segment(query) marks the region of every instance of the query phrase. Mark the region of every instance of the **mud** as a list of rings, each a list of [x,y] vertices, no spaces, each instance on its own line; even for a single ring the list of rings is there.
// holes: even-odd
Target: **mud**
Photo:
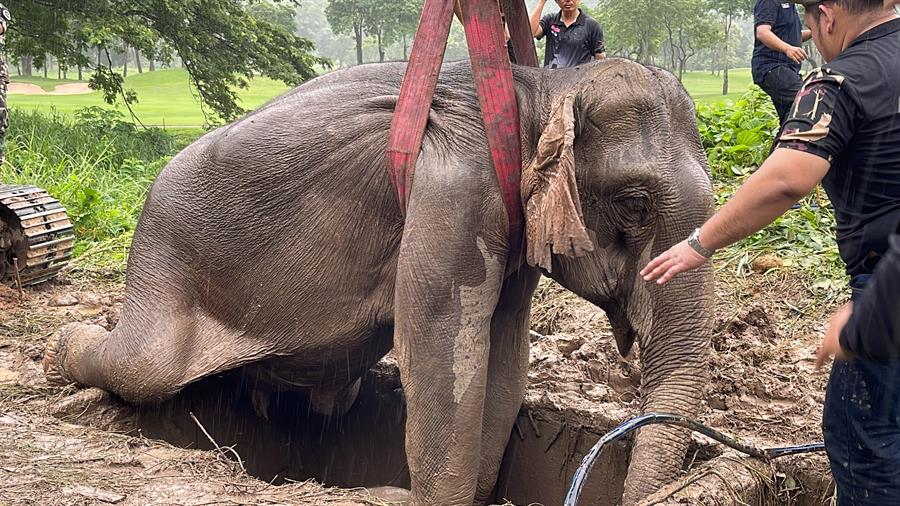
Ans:
[[[409,486],[403,451],[404,401],[395,366],[388,359],[368,374],[357,403],[344,417],[327,419],[313,415],[303,398],[285,393],[268,399],[268,409],[262,409],[258,396],[236,371],[200,381],[166,404],[149,407],[131,407],[96,389],[47,388],[39,368],[43,340],[59,326],[73,320],[113,327],[118,319],[122,289],[121,281],[75,276],[67,282],[25,291],[24,300],[14,291],[0,287],[0,441],[0,482],[15,484],[13,488],[0,487],[0,504],[94,504],[117,499],[116,503],[145,504],[186,487],[200,494],[196,503],[288,504],[365,503],[376,499],[346,490],[354,487]],[[552,283],[542,282],[535,296],[529,389],[505,454],[496,491],[496,502],[561,504],[571,476],[586,451],[606,431],[638,412],[639,356],[619,357],[604,313]],[[745,278],[719,272],[716,334],[711,344],[711,378],[700,420],[759,446],[780,446],[820,440],[819,423],[826,373],[812,373],[812,355],[828,313],[841,299],[769,264],[764,271]],[[684,464],[684,476],[655,499],[664,504],[828,504],[832,493],[822,455],[763,464],[731,454],[697,435]],[[589,480],[582,504],[615,505],[622,492],[631,441],[624,440],[605,451]],[[151,448],[164,459],[132,466],[117,463],[136,448]],[[166,484],[155,472],[166,469]],[[62,442],[47,445],[48,434]]]

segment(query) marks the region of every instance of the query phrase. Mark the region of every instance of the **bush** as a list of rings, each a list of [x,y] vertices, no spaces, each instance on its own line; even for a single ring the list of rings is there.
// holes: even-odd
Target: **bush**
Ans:
[[[126,250],[150,184],[178,146],[171,136],[159,129],[139,130],[132,125],[124,122],[118,112],[95,107],[79,110],[72,118],[52,111],[48,114],[17,109],[12,111],[6,143],[6,158],[0,169],[0,181],[7,184],[31,184],[45,189],[65,206],[74,225],[77,239],[75,254],[80,255],[86,251],[102,251],[106,254],[95,260],[114,268],[123,268]]]
[[[719,104],[697,104],[698,126],[714,177],[739,176],[751,172],[761,165],[769,153],[775,136],[779,127],[779,120],[770,99],[758,86],[752,85],[749,91],[736,102],[727,101]]]
[[[835,241],[835,219],[827,196],[817,189],[815,193],[802,200],[799,207],[788,211],[763,230],[725,250],[719,258],[740,274],[749,272],[751,260],[762,254],[774,254],[780,257],[788,267],[797,266],[811,273],[817,281],[812,289],[824,289],[829,297],[838,292],[847,284],[843,264],[838,253]],[[765,160],[769,154],[779,127],[779,120],[768,96],[754,84],[738,101],[715,104],[697,104],[698,127],[708,158],[714,182],[717,207],[725,204],[737,189]]]

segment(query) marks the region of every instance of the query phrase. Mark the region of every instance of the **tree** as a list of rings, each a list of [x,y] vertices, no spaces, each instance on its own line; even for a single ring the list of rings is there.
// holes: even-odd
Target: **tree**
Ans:
[[[384,61],[386,47],[406,35],[412,35],[415,31],[422,5],[421,0],[329,0],[325,13],[334,33],[344,35],[353,35],[356,46],[357,64],[363,64],[363,39],[367,34],[375,39],[379,55],[379,61]]]
[[[667,37],[667,45],[672,58],[671,65],[672,71],[677,73],[678,79],[682,80],[689,60],[696,55],[698,51],[713,46],[718,39],[717,28],[709,18],[710,6],[706,0],[668,0],[660,4],[660,16],[666,29]]]
[[[660,2],[653,0],[601,0],[593,16],[602,22],[607,36],[607,48],[614,48],[611,52],[616,55],[631,58],[643,63],[652,64],[661,44],[665,37],[664,32],[664,26],[659,12]]]
[[[267,22],[274,26],[279,27],[288,33],[295,33],[297,30],[297,22],[295,16],[295,9],[293,5],[283,4],[274,4],[267,1],[250,4],[246,11],[252,16],[259,20]]]
[[[113,71],[109,51],[112,41],[118,41],[164,63],[171,63],[176,53],[188,72],[201,100],[219,119],[232,120],[244,112],[237,102],[236,89],[245,88],[256,73],[294,85],[315,76],[315,65],[327,66],[330,62],[315,55],[313,42],[299,37],[272,23],[248,14],[248,8],[264,0],[82,0],[24,0],[16,3],[13,23],[7,42],[7,50],[12,57],[33,56],[35,65],[43,64],[43,54],[51,54],[62,60],[94,69],[91,86],[103,90],[106,101],[122,99],[129,104],[136,100],[135,92],[124,89],[122,75]],[[82,41],[89,41],[88,46],[98,46],[98,63],[85,56]],[[279,0],[296,4],[297,0]]]
[[[727,95],[729,90],[729,77],[728,73],[731,66],[731,59],[729,47],[733,29],[737,20],[749,14],[752,3],[745,0],[710,0],[710,4],[713,10],[719,14],[723,27],[722,34],[723,52],[723,95]]]

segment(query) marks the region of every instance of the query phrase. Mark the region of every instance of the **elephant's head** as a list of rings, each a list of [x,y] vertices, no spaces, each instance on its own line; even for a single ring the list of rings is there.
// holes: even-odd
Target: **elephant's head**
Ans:
[[[531,152],[526,151],[521,193],[526,211],[527,261],[572,291],[602,308],[609,317],[620,353],[627,355],[637,340],[643,365],[642,398],[644,412],[695,413],[701,400],[706,367],[707,345],[712,326],[711,309],[712,281],[709,269],[684,276],[662,287],[644,282],[638,272],[654,255],[683,239],[706,219],[712,210],[711,180],[695,123],[693,104],[681,85],[667,72],[619,59],[552,73],[547,80],[549,102],[543,105]],[[626,487],[624,503],[629,504],[656,490],[675,475],[683,459],[688,440],[687,433],[669,428],[644,429],[636,442]]]

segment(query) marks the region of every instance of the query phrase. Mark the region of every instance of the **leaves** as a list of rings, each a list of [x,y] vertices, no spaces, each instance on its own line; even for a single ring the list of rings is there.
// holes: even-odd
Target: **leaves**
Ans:
[[[774,254],[783,260],[785,266],[798,267],[808,271],[816,281],[811,290],[837,294],[834,288],[846,285],[844,267],[835,243],[835,219],[826,195],[817,192],[801,201],[798,208],[790,210],[767,227],[725,250],[721,258],[739,273],[749,273],[751,259],[762,254]],[[770,151],[779,123],[771,102],[761,89],[754,85],[736,102],[727,101],[713,105],[697,103],[698,126],[713,175],[716,189],[715,195],[717,208],[728,201],[744,180],[748,177],[764,162]]]
[[[91,84],[103,90],[107,102],[122,98],[129,101],[129,94],[122,87],[121,76],[101,61],[101,65],[87,56],[87,48],[94,46],[109,48],[119,43],[139,49],[141,53],[159,61],[172,62],[175,53],[181,58],[203,103],[211,108],[210,122],[219,118],[229,121],[246,112],[238,105],[235,88],[245,88],[250,78],[258,74],[296,85],[315,76],[315,66],[329,66],[328,61],[315,55],[313,43],[290,32],[284,20],[285,12],[269,2],[232,0],[82,0],[78,2],[67,0],[26,0],[16,3],[6,48],[13,57],[32,56],[39,67],[45,54],[51,54],[65,64],[94,68],[95,74]],[[286,0],[284,6],[297,3]]]

